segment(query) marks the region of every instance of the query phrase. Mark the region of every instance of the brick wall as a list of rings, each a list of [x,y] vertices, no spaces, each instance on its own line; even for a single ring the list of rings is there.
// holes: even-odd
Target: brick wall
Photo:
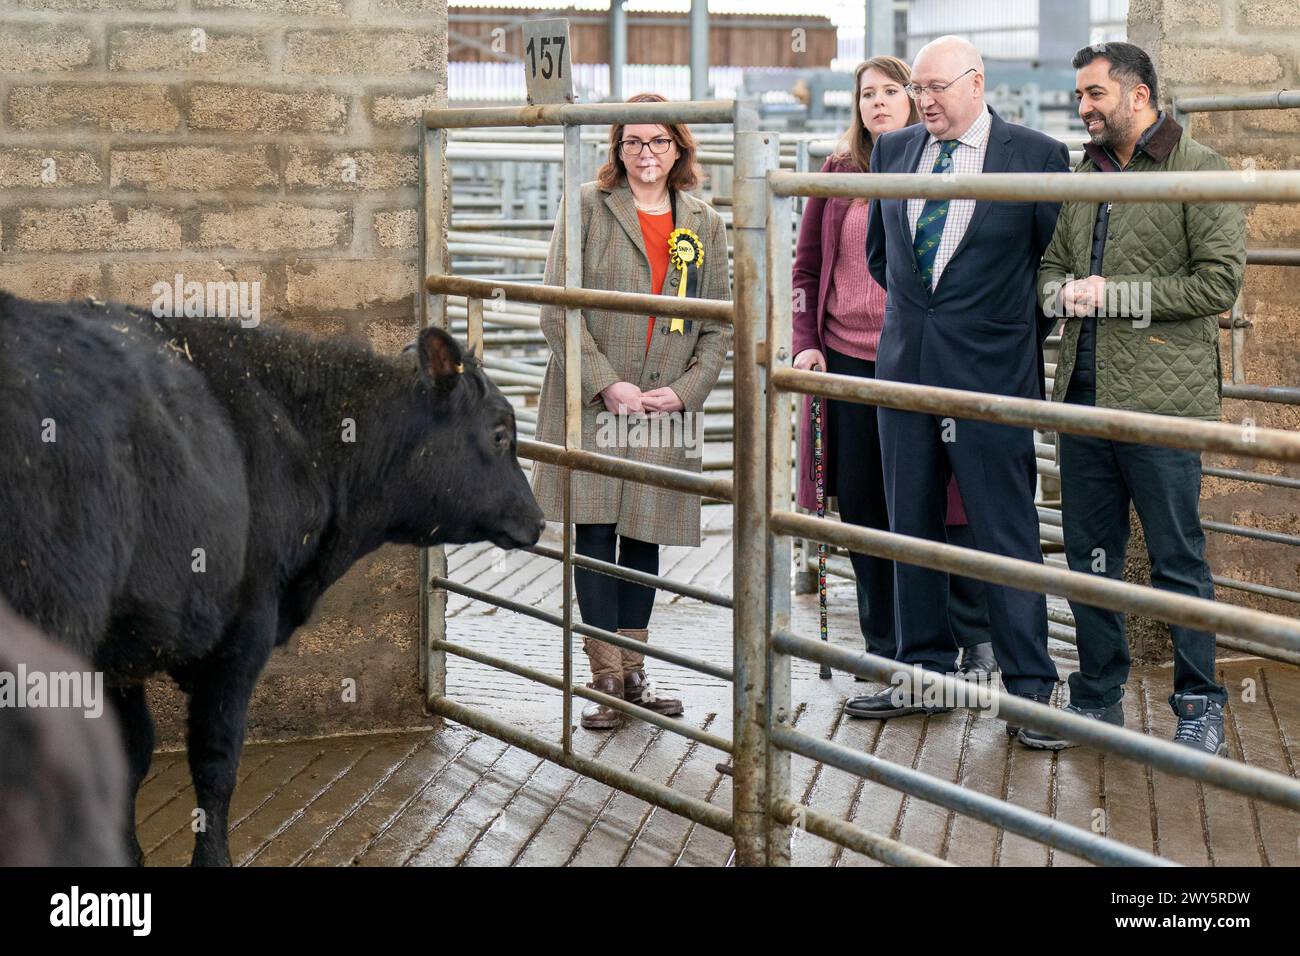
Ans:
[[[258,282],[262,320],[368,341],[383,350],[397,349],[412,337],[416,313],[417,116],[446,95],[446,0],[0,0],[0,288],[36,298],[59,299],[91,295],[150,305],[154,283],[174,279]],[[253,705],[252,737],[415,724],[419,715],[415,665],[416,615],[414,552],[394,548],[367,559],[328,594],[311,625],[274,658]],[[162,683],[154,689],[162,741],[178,741],[182,725],[178,695]],[[341,680],[358,680],[358,702],[341,704]]]
[[[1300,5],[1294,0],[1130,0],[1128,38],[1148,50],[1157,65],[1163,105],[1173,96],[1237,92],[1261,92],[1300,88]],[[1254,326],[1248,332],[1244,352],[1247,383],[1300,386],[1300,268],[1252,266],[1247,269],[1243,305]],[[1218,150],[1236,169],[1300,169],[1300,110],[1203,113],[1192,115],[1190,135]],[[1300,535],[1300,492],[1206,477],[1202,511],[1218,520]],[[1216,534],[1208,534],[1209,554],[1216,574],[1300,591],[1300,549]],[[1300,248],[1300,205],[1258,204],[1249,213],[1249,246],[1253,248]],[[1239,422],[1251,417],[1258,425],[1292,430],[1300,426],[1300,407],[1227,401],[1223,420]],[[1296,605],[1219,587],[1218,598],[1290,615],[1300,612]],[[1300,467],[1214,456],[1215,465],[1300,477]],[[1225,370],[1228,374],[1229,336],[1224,331],[1221,341]]]

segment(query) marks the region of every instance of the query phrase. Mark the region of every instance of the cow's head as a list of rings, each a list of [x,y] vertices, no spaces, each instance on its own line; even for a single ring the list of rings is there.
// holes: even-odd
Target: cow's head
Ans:
[[[463,353],[455,339],[443,330],[429,326],[405,352],[416,365],[415,398],[419,430],[407,462],[406,488],[411,500],[400,504],[403,525],[416,545],[489,541],[502,548],[528,547],[538,542],[546,522],[517,460],[516,425],[512,407],[496,385],[489,380],[473,356]]]

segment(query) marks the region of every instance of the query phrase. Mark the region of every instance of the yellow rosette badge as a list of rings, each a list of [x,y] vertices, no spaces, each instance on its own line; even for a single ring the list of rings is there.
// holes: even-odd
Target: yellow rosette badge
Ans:
[[[699,272],[703,259],[703,245],[698,235],[688,228],[678,228],[671,233],[668,240],[671,267],[679,271],[677,296],[698,295]],[[685,330],[685,322],[680,318],[671,319],[669,331],[684,334]]]

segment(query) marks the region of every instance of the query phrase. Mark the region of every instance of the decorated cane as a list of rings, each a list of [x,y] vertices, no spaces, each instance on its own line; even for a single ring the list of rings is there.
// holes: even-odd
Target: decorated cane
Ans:
[[[825,517],[825,481],[823,447],[822,412],[822,396],[813,396],[811,402],[814,444],[814,470],[816,501],[816,515],[819,519]],[[818,542],[818,583],[820,640],[828,643],[826,572],[827,547],[824,542]],[[832,675],[831,667],[822,663],[819,673],[820,679],[830,679]]]

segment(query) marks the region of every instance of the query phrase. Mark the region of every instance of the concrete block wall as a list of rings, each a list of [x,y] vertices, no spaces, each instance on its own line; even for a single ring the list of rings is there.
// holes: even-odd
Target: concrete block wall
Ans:
[[[1175,96],[1273,91],[1300,87],[1300,6],[1292,0],[1130,0],[1128,38],[1150,52],[1157,66],[1163,105]],[[1250,266],[1245,277],[1243,305],[1254,326],[1247,333],[1244,353],[1247,382],[1300,387],[1300,267]],[[1300,170],[1300,110],[1192,113],[1190,135],[1220,152],[1235,169]],[[1217,520],[1300,535],[1300,492],[1206,477],[1203,489],[1203,513]],[[1212,565],[1220,575],[1300,591],[1300,549],[1211,533],[1206,536]],[[1255,248],[1300,248],[1300,205],[1260,203],[1250,209],[1248,245]],[[1300,407],[1230,401],[1224,404],[1224,420],[1292,430],[1300,426]],[[1298,605],[1219,587],[1217,598],[1288,615],[1300,613]],[[1227,467],[1300,477],[1300,467],[1215,455],[1209,461]],[[1229,374],[1229,334],[1223,331],[1221,341],[1225,375]]]
[[[93,296],[150,305],[153,284],[174,279],[258,282],[262,321],[363,341],[390,352],[414,337],[417,299],[418,118],[423,109],[446,102],[446,0],[0,0],[0,288],[33,298],[60,299]],[[258,738],[404,726],[421,722],[416,667],[415,553],[390,548],[370,557],[327,594],[312,623],[275,656],[254,700],[250,737]],[[152,688],[162,744],[175,744],[183,737],[182,699],[168,681]],[[343,679],[357,680],[357,702],[344,702]]]

